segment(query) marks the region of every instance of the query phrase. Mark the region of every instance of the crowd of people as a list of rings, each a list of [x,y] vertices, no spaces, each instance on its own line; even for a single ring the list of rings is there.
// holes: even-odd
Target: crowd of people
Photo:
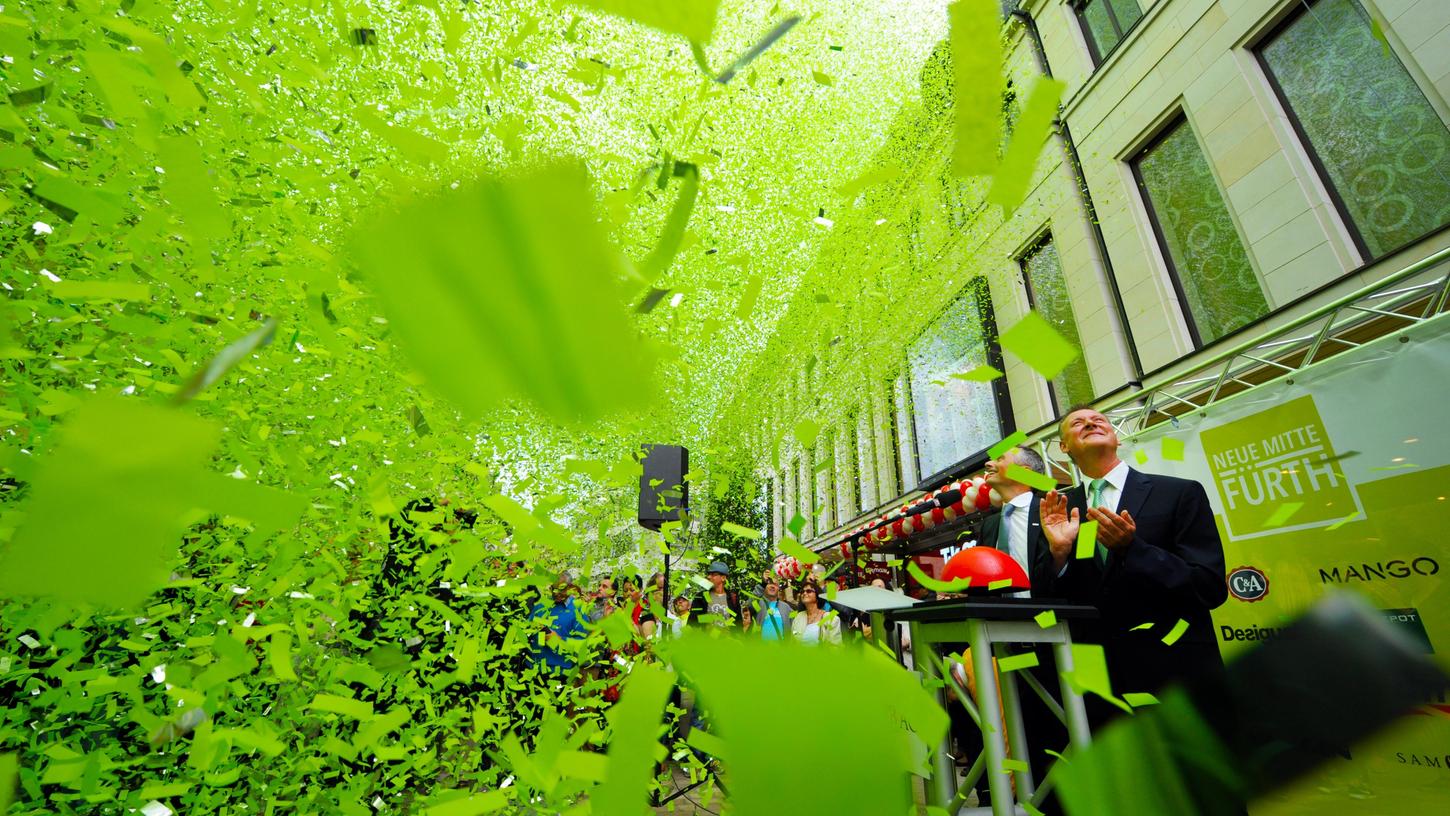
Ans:
[[[550,667],[563,670],[606,671],[639,657],[649,658],[653,641],[682,635],[689,628],[712,628],[724,632],[771,641],[793,640],[811,644],[840,644],[847,638],[870,637],[870,619],[828,600],[830,579],[811,571],[797,583],[787,584],[771,571],[764,573],[758,584],[743,591],[730,586],[729,567],[716,560],[704,572],[710,588],[674,595],[666,607],[666,579],[660,572],[642,581],[636,576],[602,575],[586,588],[566,574],[553,585],[550,597],[536,605],[531,616],[545,625],[537,658]],[[621,647],[598,653],[580,655],[576,645],[620,611],[629,635]],[[886,588],[886,583],[878,578],[874,584]],[[614,624],[614,631],[627,631]]]

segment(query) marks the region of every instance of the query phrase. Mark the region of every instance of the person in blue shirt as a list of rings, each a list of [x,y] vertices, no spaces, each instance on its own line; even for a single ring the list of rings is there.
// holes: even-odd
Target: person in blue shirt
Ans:
[[[564,643],[571,640],[581,640],[587,635],[574,599],[570,594],[568,582],[562,580],[555,583],[551,589],[552,604],[546,607],[543,603],[536,605],[530,617],[534,620],[546,619],[548,630],[543,636],[544,647],[536,651],[536,659],[541,657],[548,668],[560,671],[568,671],[575,668],[575,661],[560,650]]]
[[[792,609],[780,596],[778,580],[772,575],[765,577],[762,596],[755,614],[761,637],[765,640],[784,640],[791,631],[792,625]]]

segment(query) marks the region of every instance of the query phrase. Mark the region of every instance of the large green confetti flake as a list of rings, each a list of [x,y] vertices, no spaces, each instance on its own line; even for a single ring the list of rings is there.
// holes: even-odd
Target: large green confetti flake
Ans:
[[[955,145],[953,155],[953,172],[960,176],[990,174],[997,165],[1003,118],[1002,102],[1005,85],[1003,74],[1004,59],[1001,38],[1001,10],[996,0],[959,0],[948,7],[955,102]]]
[[[646,804],[651,770],[663,748],[659,742],[660,725],[664,707],[674,684],[674,675],[654,665],[640,665],[632,673],[623,691],[619,705],[610,712],[609,719],[613,734],[608,755],[607,777],[592,798],[593,812],[601,814],[639,814]]]
[[[0,594],[47,596],[105,607],[131,608],[165,583],[188,512],[196,506],[197,485],[209,476],[203,468],[220,437],[220,428],[196,417],[130,400],[92,400],[74,412],[64,428],[64,444],[38,469],[25,521],[9,547],[0,551]]]
[[[609,248],[593,216],[587,177],[578,166],[559,164],[504,178],[474,182],[421,198],[380,217],[355,234],[351,254],[377,290],[394,331],[432,387],[469,412],[481,415],[509,397],[524,397],[547,414],[563,420],[582,421],[646,403],[651,393],[652,353],[628,325],[626,301],[617,285],[623,274],[617,253]]]
[[[994,176],[992,185],[987,194],[987,201],[1000,205],[1008,215],[1016,210],[1027,193],[1037,161],[1057,115],[1059,100],[1066,84],[1043,76],[1035,83],[1016,123],[1011,142]]]
[[[922,586],[931,591],[941,593],[958,593],[963,592],[971,586],[971,578],[967,577],[946,581],[936,579],[926,574],[915,562],[908,560],[906,564],[908,573]]]
[[[708,43],[712,37],[720,0],[566,0],[569,4],[590,8],[627,18],[668,33],[677,34],[699,43]]]
[[[1056,480],[1051,477],[1014,463],[1008,465],[1004,473],[1007,478],[1043,492],[1054,490],[1057,486]]]
[[[946,716],[912,675],[877,652],[869,650],[815,648],[790,642],[776,643],[753,639],[695,637],[685,639],[670,651],[674,663],[699,693],[701,704],[712,713],[710,730],[728,745],[729,807],[742,816],[761,814],[901,813],[912,803],[905,775],[919,766],[913,744],[938,745],[946,730]],[[813,692],[811,704],[821,711],[851,710],[852,716],[831,720],[828,739],[813,739],[814,760],[824,767],[844,767],[869,749],[872,762],[853,764],[851,784],[803,784],[799,766],[783,759],[780,726],[800,717],[800,702],[795,695],[779,693],[779,680],[788,677],[832,678]],[[860,689],[872,688],[884,705],[860,706]]]
[[[1047,320],[1034,311],[1030,311],[1000,337],[1001,346],[1014,354],[1049,381],[1058,376],[1081,352],[1058,333]]]

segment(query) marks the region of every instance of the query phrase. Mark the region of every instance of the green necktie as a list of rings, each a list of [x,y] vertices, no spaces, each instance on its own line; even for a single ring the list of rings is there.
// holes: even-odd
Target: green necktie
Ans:
[[[1087,508],[1095,508],[1101,506],[1102,494],[1104,488],[1107,483],[1105,478],[1091,480],[1088,491]],[[1104,566],[1107,560],[1108,552],[1104,545],[1100,541],[1095,544],[1095,555],[1100,566]]]
[[[1001,551],[1010,554],[1010,547],[1009,543],[1010,539],[1009,517],[1017,507],[1009,503],[1004,505],[999,520],[999,532],[996,548]]]

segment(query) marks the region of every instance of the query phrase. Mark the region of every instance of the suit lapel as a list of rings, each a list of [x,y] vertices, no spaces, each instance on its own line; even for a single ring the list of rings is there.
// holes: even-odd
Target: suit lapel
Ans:
[[[997,548],[1000,531],[1000,525],[1001,513],[1000,512],[986,517],[983,521],[981,529],[980,539],[977,545]]]
[[[1135,518],[1141,515],[1141,511],[1151,490],[1152,480],[1146,475],[1130,468],[1124,484],[1118,507],[1119,512],[1125,510]]]

